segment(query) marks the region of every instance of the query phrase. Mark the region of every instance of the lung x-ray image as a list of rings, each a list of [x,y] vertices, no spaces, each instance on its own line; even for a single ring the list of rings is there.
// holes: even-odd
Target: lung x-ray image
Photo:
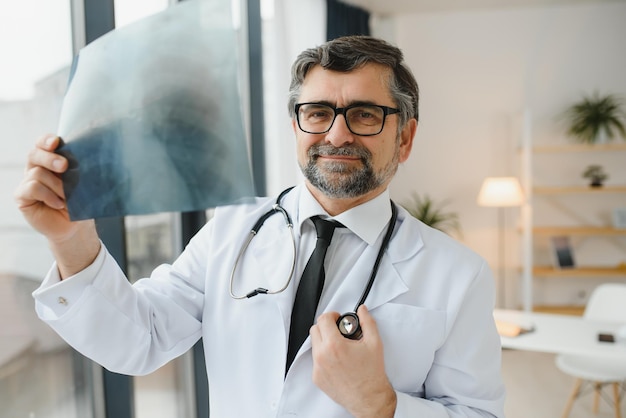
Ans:
[[[186,1],[171,7],[163,12],[107,34],[82,49],[73,63],[72,74],[63,104],[58,132],[64,142],[58,152],[70,159],[70,168],[63,177],[68,209],[73,220],[172,211],[193,211],[241,201],[254,195],[254,191],[243,124],[238,76],[238,48],[230,12],[230,2],[206,1]]]

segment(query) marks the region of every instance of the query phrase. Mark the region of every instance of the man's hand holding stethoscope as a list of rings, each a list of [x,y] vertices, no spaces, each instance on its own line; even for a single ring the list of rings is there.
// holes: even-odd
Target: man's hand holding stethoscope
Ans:
[[[340,315],[336,312],[329,312],[322,314],[310,330],[313,359],[313,382],[333,400],[344,407],[355,417],[393,417],[396,404],[396,394],[386,375],[384,363],[383,346],[375,320],[369,313],[365,305],[361,305],[357,311],[362,331],[362,338],[353,340],[344,337],[338,330],[337,321]]]

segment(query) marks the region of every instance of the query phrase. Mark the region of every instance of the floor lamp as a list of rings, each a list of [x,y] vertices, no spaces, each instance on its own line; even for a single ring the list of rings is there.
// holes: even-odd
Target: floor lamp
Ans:
[[[484,180],[480,190],[477,201],[479,206],[494,207],[498,207],[498,255],[499,279],[498,306],[506,308],[506,285],[505,246],[506,242],[505,237],[505,208],[523,205],[524,196],[519,181],[516,177],[488,177]]]

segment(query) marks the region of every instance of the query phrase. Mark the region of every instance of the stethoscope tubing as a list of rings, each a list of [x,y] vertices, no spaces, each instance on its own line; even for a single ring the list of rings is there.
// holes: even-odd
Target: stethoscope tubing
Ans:
[[[290,284],[295,270],[296,260],[296,244],[291,217],[281,205],[282,198],[294,187],[290,187],[279,194],[271,209],[260,217],[251,229],[249,234],[239,251],[231,272],[229,289],[230,295],[233,299],[239,300],[253,297],[259,294],[277,294],[283,292]],[[240,261],[252,240],[258,233],[265,221],[276,213],[281,213],[290,232],[292,244],[292,264],[288,278],[284,286],[277,290],[270,290],[260,287],[253,290],[244,295],[236,295],[234,292],[234,278]],[[358,325],[358,318],[356,314],[359,307],[364,304],[370,292],[377,274],[382,258],[390,242],[397,220],[398,213],[396,205],[391,201],[391,207],[392,215],[384,237],[379,250],[369,278],[360,298],[353,311],[342,315],[340,319],[346,316],[350,316],[355,317]]]
[[[388,246],[395,227],[395,224],[397,220],[397,208],[393,202],[391,202],[391,209],[392,213],[389,225],[379,251],[371,272],[370,277],[364,290],[359,300],[354,309],[355,314],[359,307],[364,304],[370,292],[372,287],[380,265],[384,253]]]
[[[252,228],[246,240],[240,249],[231,272],[229,290],[231,298],[239,300],[253,297],[259,294],[277,294],[282,292],[289,286],[295,270],[296,258],[296,248],[295,237],[293,229],[293,223],[288,213],[280,204],[282,198],[294,187],[291,187],[281,192],[276,201],[270,210],[260,217]],[[265,221],[277,212],[283,215],[286,225],[290,232],[292,245],[292,263],[288,279],[283,287],[277,290],[271,291],[265,288],[260,287],[242,296],[235,295],[234,290],[234,278],[238,264],[253,238],[257,235]]]

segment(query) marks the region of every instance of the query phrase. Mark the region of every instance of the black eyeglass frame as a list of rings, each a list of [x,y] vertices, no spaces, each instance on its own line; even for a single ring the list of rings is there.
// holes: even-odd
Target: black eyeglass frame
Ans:
[[[399,109],[381,105],[366,103],[359,103],[339,108],[334,107],[326,103],[316,102],[306,102],[304,103],[297,103],[294,107],[296,119],[299,129],[305,133],[314,134],[323,134],[329,132],[339,114],[343,115],[346,125],[351,133],[358,136],[374,136],[380,134],[384,128],[387,115],[397,114],[401,112]],[[373,107],[380,108],[383,112],[383,117],[380,129],[378,132],[369,134],[363,134],[355,133],[350,126],[346,114],[349,110],[360,107]],[[300,123],[299,110],[303,105],[315,105],[328,107],[334,111],[334,117],[327,130],[320,132],[314,132],[303,129]]]

